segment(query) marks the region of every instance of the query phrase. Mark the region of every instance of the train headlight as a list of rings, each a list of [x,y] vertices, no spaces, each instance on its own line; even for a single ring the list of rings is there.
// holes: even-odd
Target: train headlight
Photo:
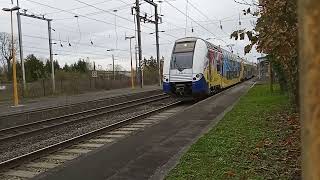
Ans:
[[[193,81],[197,81],[201,79],[202,79],[203,75],[202,73],[198,73],[200,74],[196,74],[193,78]]]
[[[201,79],[203,76],[203,74],[199,73],[201,74],[197,74],[196,77],[197,79]]]
[[[164,82],[168,82],[169,80],[167,76],[164,76],[163,79]]]

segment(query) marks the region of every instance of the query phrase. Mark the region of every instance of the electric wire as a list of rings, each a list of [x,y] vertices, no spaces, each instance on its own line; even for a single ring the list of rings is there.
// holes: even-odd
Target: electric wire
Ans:
[[[192,3],[188,0],[185,1],[189,2],[190,5],[203,16],[207,19],[210,21],[208,22],[210,22],[218,27],[218,29],[219,29],[226,34],[229,34],[226,32],[222,29],[221,29],[217,23],[213,22],[212,21],[209,17],[200,10]]]
[[[76,14],[78,13],[69,12],[66,10],[64,10],[54,7],[44,4],[31,0],[26,0],[31,2],[33,3],[48,7],[54,9],[59,10],[63,12],[66,12],[74,15],[78,15],[79,17],[83,17],[89,19],[103,23],[113,25],[113,24],[108,22],[93,18],[90,18],[82,15]],[[126,29],[133,30],[135,29],[126,28],[128,27],[118,26],[123,28]],[[178,38],[170,34],[166,34],[169,36],[174,38]],[[169,40],[168,40],[168,42],[173,42]],[[82,31],[79,31],[79,35],[81,32]],[[41,39],[45,39],[44,38],[42,38],[41,36]],[[79,26],[78,29],[80,30]],[[56,39],[53,40],[57,41]],[[129,20],[129,21],[133,22],[130,20]],[[144,32],[144,33],[148,34],[145,32]],[[35,37],[38,38],[39,38],[39,37]],[[65,42],[67,41],[62,41]],[[80,44],[83,45],[85,44]],[[93,46],[96,47],[98,46]],[[26,34],[25,36],[27,36]],[[46,37],[45,40],[46,39],[47,39]],[[88,46],[87,44],[86,46]],[[104,46],[103,48],[105,48]]]
[[[205,27],[196,21],[191,17],[185,13],[183,12],[179,9],[166,0],[163,1],[165,2],[171,6],[171,7],[175,9],[179,12],[186,16],[201,27],[202,28],[211,34],[218,40],[220,40],[226,44],[227,44],[226,41],[225,41],[222,39],[218,37],[213,33]]]
[[[69,11],[58,8],[45,4],[32,0],[25,0],[39,5],[40,5],[54,9],[59,10],[66,12],[70,14],[77,15],[80,17],[81,17],[91,20],[102,23],[114,26],[115,24],[105,21],[98,19],[93,18],[85,16],[86,15],[81,15],[76,13],[70,12]],[[118,25],[118,27],[122,27],[121,28],[129,30],[134,31],[134,29],[126,27],[127,26],[122,26]],[[149,33],[142,31],[141,32],[145,34],[149,34]],[[168,35],[171,36],[172,38],[172,35]],[[132,22],[131,19],[130,21]],[[148,26],[143,26],[146,27]],[[162,38],[161,36],[160,39]],[[177,38],[176,36],[175,38]],[[170,41],[169,39],[168,41]]]
[[[70,14],[71,14],[81,17],[91,20],[106,24],[114,26],[114,24],[109,22],[94,18],[93,18],[83,15],[76,13],[70,12],[66,10],[61,9],[45,4],[32,0],[25,0],[36,4],[37,4],[48,7],[53,9],[60,10],[61,10]],[[122,28],[124,29],[131,30],[133,30],[133,29],[123,26],[117,26]]]
[[[72,9],[67,9],[67,11],[71,11],[76,10],[87,8],[87,6],[80,6],[82,7],[70,8]],[[52,12],[51,12],[44,14],[47,15],[55,14],[63,12],[65,11],[60,10],[58,11]],[[112,1],[113,0],[106,0],[104,1],[99,2],[93,4],[96,5],[97,5]]]
[[[103,46],[91,45],[83,43],[79,43],[79,45],[89,47],[102,48],[106,50],[108,49],[112,49],[111,47]],[[47,40],[49,39],[47,37],[43,37],[39,36],[29,35],[23,34],[24,37],[33,38]],[[117,49],[117,51],[125,51],[129,52],[129,50]],[[53,39],[55,38],[51,39],[54,41],[58,41],[57,42],[61,40]],[[60,41],[63,42],[67,42],[69,41],[63,40]],[[72,43],[76,43],[71,41],[70,41]]]
[[[125,18],[116,14],[117,13],[112,13],[100,8],[95,6],[91,4],[89,4],[85,2],[78,0],[74,0],[80,3],[84,4],[91,7],[105,12],[120,18],[124,20],[128,21],[132,23],[133,23],[135,22],[130,19],[126,18]],[[177,39],[177,37],[170,34],[163,33],[165,34],[176,39]],[[151,29],[153,30],[154,29],[147,26],[141,25],[141,26],[146,28]],[[116,22],[115,25],[116,27]]]

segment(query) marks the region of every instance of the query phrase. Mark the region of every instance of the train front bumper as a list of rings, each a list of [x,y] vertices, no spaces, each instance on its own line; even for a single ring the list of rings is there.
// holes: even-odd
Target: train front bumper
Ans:
[[[208,85],[204,77],[203,76],[200,80],[193,82],[192,83],[192,94],[200,94],[207,93],[208,91]]]
[[[163,82],[163,92],[168,94],[172,92],[171,84],[168,82]]]
[[[176,83],[164,82],[163,85],[163,92],[169,94],[173,94],[185,96],[192,95],[199,95],[206,94],[208,91],[208,85],[204,77],[200,79],[200,80],[192,82]]]

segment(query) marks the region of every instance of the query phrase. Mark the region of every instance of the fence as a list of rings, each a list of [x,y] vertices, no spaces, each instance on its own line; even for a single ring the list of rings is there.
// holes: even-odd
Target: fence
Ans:
[[[98,76],[97,78],[93,78],[88,74],[78,76],[62,77],[57,76],[55,81],[56,85],[56,89],[55,94],[53,94],[52,87],[52,79],[43,79],[33,82],[27,84],[26,92],[23,92],[22,83],[18,81],[18,91],[20,98],[29,98],[42,97],[56,95],[71,95],[94,91],[115,89],[126,88],[131,87],[131,78],[126,76],[117,75],[115,80],[113,80],[112,76]],[[12,83],[8,83],[2,84],[0,86],[5,86],[6,88],[0,91],[0,101],[7,101],[12,99],[12,91],[13,93]],[[150,85],[157,84],[157,79],[146,78],[144,81],[144,85]],[[137,82],[134,83],[137,85]]]

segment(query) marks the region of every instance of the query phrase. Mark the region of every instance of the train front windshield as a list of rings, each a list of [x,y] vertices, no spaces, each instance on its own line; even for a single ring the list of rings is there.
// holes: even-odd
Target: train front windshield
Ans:
[[[171,69],[177,69],[181,71],[185,69],[191,69],[193,65],[193,59],[195,44],[195,42],[182,42],[180,43],[176,43],[173,53],[171,61]]]

